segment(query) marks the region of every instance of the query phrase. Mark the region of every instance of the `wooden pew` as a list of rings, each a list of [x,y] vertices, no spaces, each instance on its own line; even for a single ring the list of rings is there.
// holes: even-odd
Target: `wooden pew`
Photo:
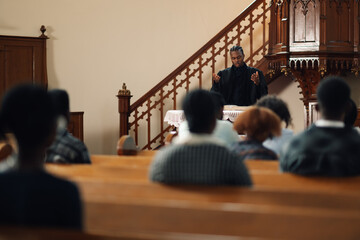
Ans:
[[[124,198],[115,200],[111,198],[101,199],[92,198],[85,201],[87,231],[92,234],[101,233],[115,236],[123,231],[136,232],[169,232],[191,234],[199,234],[220,236],[249,237],[272,239],[357,239],[360,235],[360,217],[359,212],[325,209],[311,209],[271,205],[258,205],[236,204],[217,202],[177,201],[171,200],[138,199]]]
[[[333,208],[337,206],[348,206],[356,210],[360,208],[360,205],[352,204],[354,199],[358,199],[360,204],[360,194],[358,190],[360,185],[360,178],[330,179],[301,177],[289,174],[277,174],[277,176],[270,174],[256,174],[253,176],[254,184],[253,190],[246,190],[241,188],[229,187],[217,187],[211,186],[207,188],[206,186],[196,187],[189,186],[177,187],[158,184],[150,183],[147,177],[147,168],[136,169],[128,168],[97,167],[72,165],[70,166],[57,166],[51,170],[55,173],[78,183],[82,190],[83,194],[92,196],[98,194],[124,197],[129,196],[137,196],[144,199],[153,198],[166,198],[190,200],[201,200],[200,196],[211,201],[218,199],[221,201],[234,202],[238,201],[248,203],[256,203],[263,204],[263,201],[281,205],[295,205],[310,206],[314,203],[320,206],[329,206],[329,208]],[[271,182],[274,178],[279,182]],[[261,184],[257,181],[265,181]],[[344,198],[349,196],[349,200]]]
[[[159,150],[142,150],[138,152],[137,155],[138,156],[154,156],[157,152]]]
[[[105,155],[91,155],[92,164],[95,166],[102,166],[123,167],[128,167],[133,168],[140,167],[138,168],[145,167],[149,167],[153,159],[153,155],[141,154],[142,155],[131,156],[127,156]],[[254,160],[246,160],[244,163],[250,171],[254,171],[256,172],[261,171],[272,172],[276,173],[279,172],[279,166],[278,161]],[[153,151],[147,151],[150,152],[155,152]]]
[[[147,176],[148,166],[125,166],[116,166],[114,159],[112,164],[77,165],[62,166],[54,165],[46,165],[50,171],[76,181],[80,188],[84,199],[86,218],[86,228],[89,233],[110,236],[120,236],[122,232],[136,233],[140,232],[155,234],[161,233],[167,237],[169,233],[195,236],[228,237],[240,236],[245,237],[258,237],[268,239],[326,239],[351,238],[356,239],[360,236],[357,228],[360,219],[360,195],[358,190],[360,185],[360,178],[310,178],[268,171],[277,164],[271,163],[266,168],[258,162],[247,164],[250,169],[255,185],[253,189],[233,187],[181,186],[167,186],[148,182]],[[332,228],[328,226],[337,226]]]
[[[112,240],[119,239],[117,240],[125,239],[129,239],[120,237],[116,238],[96,235],[90,234],[80,231],[71,230],[65,229],[45,228],[35,227],[26,227],[4,226],[0,226],[0,239],[3,240],[45,240],[51,239],[52,240],[65,240],[63,239],[70,240]]]
[[[287,190],[307,191],[344,192],[359,192],[360,184],[360,177],[335,178],[323,177],[308,177],[300,176],[288,173],[281,173],[274,169],[278,167],[276,162],[265,162],[265,165],[273,166],[273,169],[267,168],[259,169],[255,166],[260,164],[260,162],[255,162],[256,164],[250,164],[246,163],[249,169],[255,188],[259,189],[263,188],[267,188]],[[107,163],[102,163],[90,165],[67,165],[47,164],[46,168],[56,175],[71,179],[76,181],[78,179],[95,179],[103,181],[114,182],[124,181],[127,182],[148,182],[148,160],[137,157],[139,161],[132,163],[131,159],[118,162],[115,157],[113,161],[107,161]],[[129,166],[128,162],[131,162]]]
[[[154,183],[138,183],[120,182],[114,183],[80,180],[77,183],[85,199],[89,199],[94,198],[99,199],[105,196],[111,196],[112,199],[128,198],[166,200],[183,201],[211,202],[236,203],[258,205],[273,205],[295,207],[318,208],[356,211],[360,213],[360,195],[352,193],[338,194],[337,193],[317,192],[280,191],[275,189],[259,189],[239,187],[219,186],[173,185],[166,185]]]
[[[179,233],[157,232],[137,232],[117,231],[116,236],[109,236],[115,234],[92,234],[86,233],[82,231],[78,231],[63,229],[56,229],[33,227],[32,228],[26,227],[20,227],[2,226],[0,229],[0,239],[3,240],[62,240],[66,239],[67,240],[150,240],[169,239],[196,240],[207,237],[197,234],[185,234]]]
[[[142,155],[131,156],[127,156],[107,155],[92,155],[91,157],[92,165],[97,166],[114,166],[114,167],[118,166],[122,166],[137,167],[137,166],[142,167],[149,167],[153,158],[153,155],[149,154],[150,155],[143,154],[145,155],[140,154]]]

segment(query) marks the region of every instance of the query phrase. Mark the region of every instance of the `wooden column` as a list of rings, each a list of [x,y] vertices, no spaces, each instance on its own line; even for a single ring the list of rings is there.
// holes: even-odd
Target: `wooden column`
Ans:
[[[119,90],[117,97],[118,97],[118,109],[120,116],[120,122],[119,137],[123,136],[124,135],[128,135],[129,125],[130,105],[130,100],[132,96],[129,90],[126,89],[126,84],[124,83],[122,87],[123,88]]]

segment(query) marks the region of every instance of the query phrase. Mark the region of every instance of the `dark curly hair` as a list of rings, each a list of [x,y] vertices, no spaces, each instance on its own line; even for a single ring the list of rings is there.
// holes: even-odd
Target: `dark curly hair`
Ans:
[[[257,101],[256,106],[265,107],[271,110],[277,114],[281,120],[285,122],[286,126],[287,127],[292,124],[292,118],[288,109],[288,107],[287,103],[282,100],[274,95],[268,95],[263,97]]]

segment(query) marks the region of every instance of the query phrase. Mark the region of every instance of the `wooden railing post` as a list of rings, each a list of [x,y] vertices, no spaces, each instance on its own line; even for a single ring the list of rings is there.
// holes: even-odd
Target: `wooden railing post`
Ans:
[[[118,99],[118,109],[120,116],[120,122],[119,137],[123,136],[124,135],[128,135],[129,125],[130,105],[130,100],[132,96],[130,90],[126,90],[126,85],[127,84],[123,83],[122,89],[119,90],[117,95]]]

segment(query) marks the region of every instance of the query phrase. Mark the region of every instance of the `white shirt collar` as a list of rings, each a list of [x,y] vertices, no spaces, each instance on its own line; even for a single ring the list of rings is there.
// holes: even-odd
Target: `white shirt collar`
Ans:
[[[206,143],[214,144],[218,145],[225,146],[225,145],[222,141],[210,134],[199,134],[189,133],[189,134],[185,136],[180,138],[178,137],[174,138],[173,143],[173,144],[177,145],[180,144],[187,145],[191,145],[208,144]]]
[[[315,125],[318,127],[327,127],[340,128],[344,128],[345,126],[344,122],[340,121],[328,120],[322,119],[315,121]]]

